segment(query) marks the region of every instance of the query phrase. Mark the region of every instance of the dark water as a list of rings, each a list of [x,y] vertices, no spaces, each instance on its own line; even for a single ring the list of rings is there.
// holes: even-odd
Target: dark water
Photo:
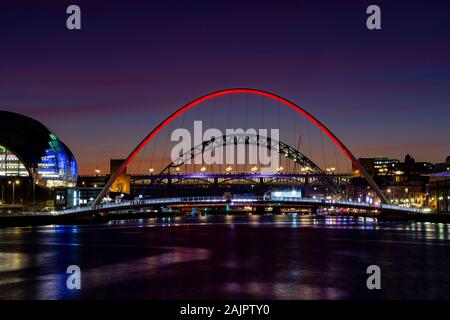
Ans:
[[[378,223],[370,219],[330,218],[325,219],[285,216],[253,216],[243,217],[220,216],[118,221],[102,225],[28,227],[0,229],[0,299],[225,299],[405,299],[450,298],[450,225],[427,223]],[[66,289],[66,267],[74,264],[80,266],[82,274],[82,289],[73,291]],[[382,290],[369,291],[366,286],[366,267],[373,264],[380,265]]]

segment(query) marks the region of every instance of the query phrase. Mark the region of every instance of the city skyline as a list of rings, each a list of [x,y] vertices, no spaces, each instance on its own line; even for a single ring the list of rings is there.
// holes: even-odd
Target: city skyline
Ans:
[[[348,301],[362,302],[368,308],[385,300],[450,300],[450,82],[450,2],[446,0],[373,1],[369,0],[243,0],[213,1],[123,0],[31,1],[2,2],[0,18],[0,301],[15,312],[23,310],[8,300],[60,300],[56,306],[47,301],[45,313],[55,313],[54,306],[77,311],[89,300],[126,301],[100,310],[128,314],[145,309],[150,315],[163,314],[168,318],[197,317],[274,319],[283,314],[301,314],[310,299],[316,315],[325,310],[339,311],[339,301],[347,301],[342,311],[348,315]],[[321,300],[333,301],[333,308],[316,308]],[[60,304],[66,300],[76,300],[77,308]],[[402,314],[411,307],[399,304]]]
[[[75,153],[82,174],[91,173],[97,167],[107,170],[110,158],[125,158],[134,146],[161,120],[187,102],[206,93],[230,87],[249,87],[271,91],[299,104],[325,123],[359,157],[385,156],[401,160],[407,152],[419,161],[443,162],[450,151],[450,129],[448,125],[450,97],[450,46],[446,40],[449,35],[448,4],[437,2],[431,7],[423,3],[410,3],[407,11],[402,4],[379,2],[383,9],[383,28],[372,33],[365,28],[365,2],[311,4],[290,2],[276,4],[248,2],[244,4],[181,4],[176,12],[162,2],[151,3],[136,2],[132,10],[117,3],[91,3],[80,1],[83,19],[82,30],[72,33],[65,28],[65,5],[56,6],[45,2],[33,11],[25,6],[5,7],[5,15],[0,33],[6,48],[0,63],[4,76],[0,81],[0,109],[21,113],[40,120],[61,137]]]

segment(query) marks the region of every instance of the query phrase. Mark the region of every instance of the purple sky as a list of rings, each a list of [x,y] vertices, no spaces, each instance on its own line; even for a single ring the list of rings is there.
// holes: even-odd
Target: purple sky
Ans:
[[[74,151],[82,173],[89,173],[97,166],[106,169],[111,157],[125,157],[143,137],[166,116],[187,102],[203,94],[230,87],[248,87],[271,91],[297,103],[319,118],[359,157],[383,155],[400,159],[407,151],[419,161],[442,162],[450,153],[450,8],[448,1],[260,1],[16,1],[0,6],[0,108],[25,114],[41,121],[54,131]],[[382,8],[382,31],[368,31],[365,26],[365,8],[374,2]],[[71,4],[78,4],[82,10],[82,31],[68,31],[65,26],[65,8]]]

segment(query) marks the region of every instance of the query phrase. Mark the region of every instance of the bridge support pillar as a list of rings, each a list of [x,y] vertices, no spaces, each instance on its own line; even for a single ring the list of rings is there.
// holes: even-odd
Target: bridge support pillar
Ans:
[[[258,215],[264,215],[265,211],[264,208],[265,210],[264,206],[256,206],[255,214],[256,213]]]
[[[280,214],[280,210],[281,211],[279,206],[274,206],[272,212],[274,214],[278,214],[276,215]]]

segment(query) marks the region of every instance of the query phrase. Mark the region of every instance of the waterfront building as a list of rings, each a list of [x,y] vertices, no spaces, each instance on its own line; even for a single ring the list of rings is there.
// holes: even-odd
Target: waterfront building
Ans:
[[[0,111],[1,124],[0,129],[0,183],[2,191],[1,203],[5,204],[14,200],[22,202],[35,202],[37,195],[43,194],[49,195],[55,187],[73,187],[77,184],[78,170],[77,163],[74,156],[70,150],[57,136],[54,132],[38,121],[23,115],[6,111]],[[45,200],[49,200],[50,196],[46,196]]]

